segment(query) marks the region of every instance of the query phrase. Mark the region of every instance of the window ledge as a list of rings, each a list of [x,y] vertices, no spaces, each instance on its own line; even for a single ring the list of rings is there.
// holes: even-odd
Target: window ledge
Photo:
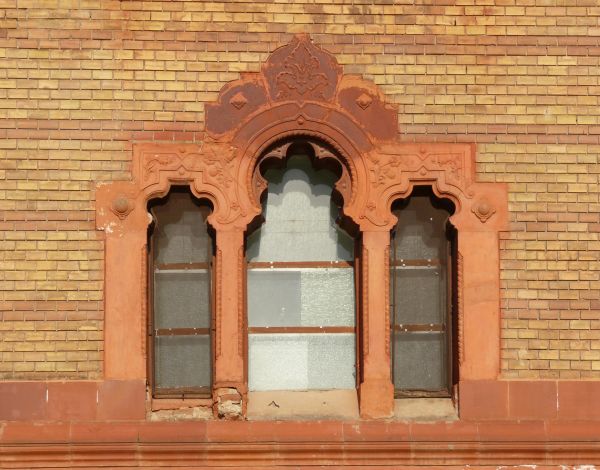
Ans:
[[[453,421],[458,420],[458,414],[454,404],[451,398],[404,398],[394,400],[394,419],[405,421],[418,421],[422,422],[441,421]]]
[[[259,391],[249,392],[247,415],[248,420],[312,420],[316,419],[349,420],[359,419],[359,410],[356,390],[338,390],[316,391]]]

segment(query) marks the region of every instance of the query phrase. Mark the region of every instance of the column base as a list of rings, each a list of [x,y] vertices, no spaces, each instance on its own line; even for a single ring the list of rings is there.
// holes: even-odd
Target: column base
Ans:
[[[371,379],[360,384],[359,389],[359,394],[360,416],[364,419],[381,419],[393,417],[394,411],[394,390],[392,382],[382,379]]]

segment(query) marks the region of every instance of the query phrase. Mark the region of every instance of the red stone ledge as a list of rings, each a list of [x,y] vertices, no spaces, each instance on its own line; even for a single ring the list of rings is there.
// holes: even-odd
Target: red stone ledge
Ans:
[[[22,381],[0,382],[0,421],[87,421],[136,421],[145,419],[146,407],[146,388],[143,380],[107,380],[103,381]],[[512,421],[516,420],[559,421],[600,421],[600,381],[529,381],[507,380],[486,380],[482,381],[462,381],[459,387],[459,415],[461,421]]]
[[[0,468],[70,468],[169,467],[204,468],[208,466],[250,468],[281,466],[311,466],[324,465],[365,467],[369,466],[446,465],[582,465],[600,462],[600,428],[595,422],[534,422],[513,423],[501,422],[467,423],[333,422],[197,422],[171,423],[127,422],[111,423],[5,423],[0,426]]]
[[[124,381],[106,380],[104,381],[24,381],[0,382],[0,421],[97,421],[138,420],[145,419],[146,407],[146,389],[145,382],[141,380],[130,380]]]

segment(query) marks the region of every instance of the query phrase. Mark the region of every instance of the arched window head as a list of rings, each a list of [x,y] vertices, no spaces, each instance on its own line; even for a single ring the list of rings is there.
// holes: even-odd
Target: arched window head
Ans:
[[[449,396],[452,390],[455,347],[453,336],[453,273],[454,231],[447,220],[453,211],[452,204],[435,196],[429,187],[416,187],[410,197],[395,203],[392,210],[398,221],[392,233],[390,255],[392,363],[392,374],[396,396]]]
[[[150,208],[154,221],[150,233],[149,253],[150,259],[149,283],[151,288],[149,332],[150,352],[149,369],[154,397],[181,397],[210,395],[212,379],[212,355],[211,351],[212,311],[211,307],[213,242],[208,230],[206,220],[211,211],[210,205],[193,197],[188,188],[173,188],[165,198],[151,204]]]

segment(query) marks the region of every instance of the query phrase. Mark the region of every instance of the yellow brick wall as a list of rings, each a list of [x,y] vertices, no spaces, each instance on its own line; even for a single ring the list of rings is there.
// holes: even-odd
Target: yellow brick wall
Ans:
[[[244,71],[256,71],[269,52],[290,40],[290,33],[309,32],[317,43],[336,54],[346,73],[358,73],[376,82],[399,108],[400,132],[404,140],[477,142],[480,180],[509,182],[511,229],[502,239],[502,365],[504,377],[581,378],[600,377],[600,205],[598,197],[600,138],[600,6],[597,0],[380,0],[232,1],[0,0],[0,378],[96,378],[102,375],[103,236],[94,230],[94,182],[129,178],[131,142],[167,140],[194,141],[202,138],[205,103],[215,99],[220,88]]]

